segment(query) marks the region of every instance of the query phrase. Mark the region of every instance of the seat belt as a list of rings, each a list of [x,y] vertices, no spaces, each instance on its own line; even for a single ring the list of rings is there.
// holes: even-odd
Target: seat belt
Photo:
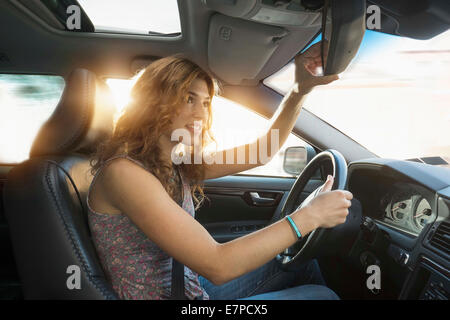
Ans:
[[[187,300],[187,297],[185,296],[184,279],[184,265],[179,262],[173,258],[171,259],[173,260],[172,267],[172,271],[171,292],[171,300]]]
[[[177,261],[176,259],[172,258],[172,271],[171,294],[171,300],[188,300],[185,294],[184,277],[184,265]],[[183,182],[182,181],[178,166],[175,167],[179,179],[179,183]],[[183,199],[179,202],[180,208],[182,205]],[[185,194],[182,192],[183,196]]]

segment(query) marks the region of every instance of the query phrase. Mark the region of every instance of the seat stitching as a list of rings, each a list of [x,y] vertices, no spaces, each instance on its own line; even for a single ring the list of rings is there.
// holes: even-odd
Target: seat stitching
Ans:
[[[50,161],[47,164],[46,179],[50,192],[52,196],[58,212],[58,216],[62,224],[67,237],[71,245],[73,250],[76,254],[77,258],[86,274],[89,280],[94,286],[105,298],[110,299],[115,299],[109,292],[106,292],[106,288],[93,276],[88,267],[86,261],[82,255],[79,249],[78,245],[76,245],[74,240],[74,236],[63,216],[61,207],[60,206],[54,188],[53,184],[50,177]]]

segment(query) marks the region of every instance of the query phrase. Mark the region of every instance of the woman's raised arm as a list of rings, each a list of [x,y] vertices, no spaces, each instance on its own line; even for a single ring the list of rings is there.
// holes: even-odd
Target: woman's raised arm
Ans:
[[[301,110],[307,94],[316,86],[326,84],[338,79],[338,75],[320,76],[316,75],[317,68],[321,67],[320,43],[316,43],[303,53],[295,56],[295,82],[292,88],[284,98],[270,121],[267,132],[255,141],[251,143],[220,151],[216,156],[220,160],[210,164],[206,164],[205,175],[205,179],[211,179],[229,175],[251,169],[258,166],[263,165],[270,161],[287,139],[293,128]],[[238,161],[238,155],[243,148],[245,151],[245,157],[244,161]],[[274,138],[278,139],[278,143],[274,143],[275,148],[271,150],[272,140],[272,131]],[[259,148],[266,148],[262,155],[267,155],[267,158],[260,158]],[[235,155],[233,161],[227,161],[227,154]],[[255,155],[252,162],[250,155]]]

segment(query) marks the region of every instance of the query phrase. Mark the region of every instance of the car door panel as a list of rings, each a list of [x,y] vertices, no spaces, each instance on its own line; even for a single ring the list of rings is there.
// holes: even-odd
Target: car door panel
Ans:
[[[253,232],[262,228],[278,220],[282,209],[291,188],[296,179],[292,178],[251,176],[245,175],[234,175],[205,181],[204,188],[204,192],[207,198],[202,206],[196,213],[196,218],[208,231],[216,241],[223,243]],[[304,191],[301,196],[300,201],[302,201],[323,182],[319,180],[311,179],[306,186]]]
[[[20,298],[22,297],[20,280],[16,270],[16,265],[14,257],[8,224],[4,213],[3,196],[3,189],[7,179],[7,173],[14,167],[11,165],[0,165],[0,259],[1,263],[0,274],[0,300],[9,299],[7,300]]]

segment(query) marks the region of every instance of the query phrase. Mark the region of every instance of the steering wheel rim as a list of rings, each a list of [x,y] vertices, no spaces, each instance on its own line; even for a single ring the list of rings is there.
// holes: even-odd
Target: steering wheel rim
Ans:
[[[328,165],[332,172],[327,173],[333,175],[334,179],[332,190],[341,189],[345,188],[347,180],[347,162],[341,153],[332,149],[327,149],[314,157],[307,165],[295,181],[284,204],[280,214],[279,220],[283,219],[288,215],[307,204],[318,195],[322,188],[323,184],[317,188],[298,206],[298,200],[306,185],[317,170],[323,166]],[[287,248],[275,257],[280,267],[285,270],[296,270],[298,266],[320,254],[320,245],[323,244],[328,235],[333,228],[319,228],[314,230],[291,246]]]

